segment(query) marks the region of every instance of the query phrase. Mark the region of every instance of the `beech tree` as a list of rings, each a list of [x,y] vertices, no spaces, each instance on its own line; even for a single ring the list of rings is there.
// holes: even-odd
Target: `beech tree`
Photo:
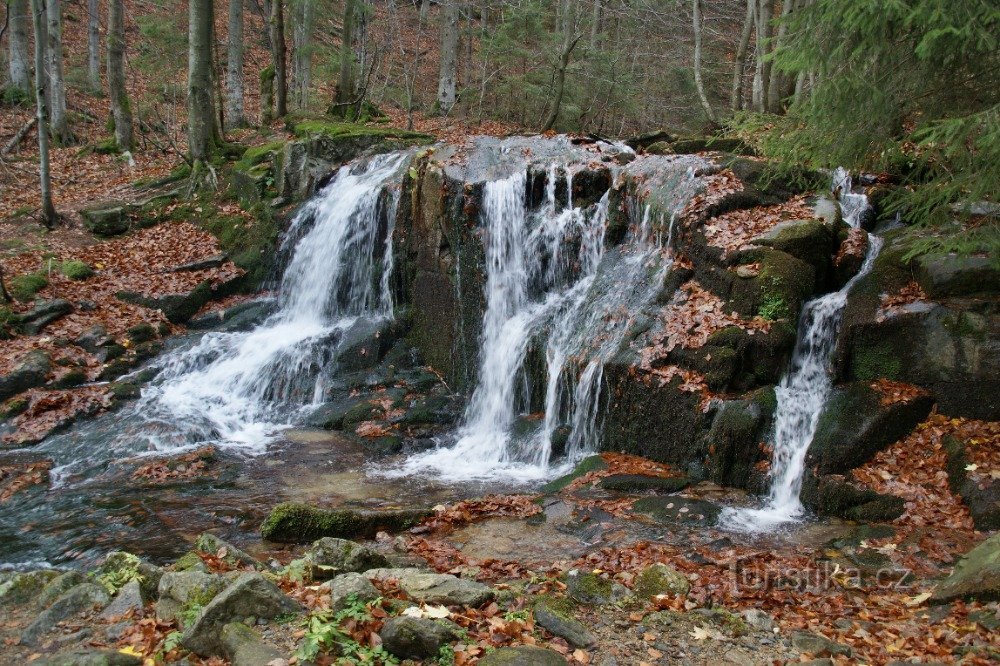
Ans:
[[[210,161],[216,141],[212,78],[213,27],[214,13],[212,0],[189,0],[188,77],[188,137],[189,155],[192,168],[192,188],[198,187],[205,176],[205,170],[211,172]]]
[[[286,60],[286,49],[284,31],[284,0],[272,0],[269,26],[272,56],[272,66],[274,74],[275,110],[275,115],[280,118],[287,114],[287,83]]]
[[[226,80],[226,118],[228,127],[240,127],[246,124],[244,104],[243,42],[244,36],[243,0],[229,0],[228,8],[227,53]]]
[[[455,105],[457,94],[457,79],[459,44],[459,26],[460,8],[458,0],[443,0],[442,4],[441,25],[441,49],[437,101],[439,113],[447,116]]]
[[[126,85],[124,64],[125,44],[124,9],[123,0],[109,0],[107,47],[107,75],[112,114],[114,125],[114,136],[117,146],[122,150],[131,150],[133,145],[133,120]]]
[[[49,124],[46,95],[46,79],[45,70],[47,41],[45,37],[46,9],[45,0],[31,0],[34,34],[35,88],[39,154],[40,196],[41,194],[40,215],[42,223],[49,228],[55,227],[58,217],[52,200],[49,154]]]
[[[29,9],[28,0],[8,0],[7,5],[8,37],[8,67],[11,86],[27,95],[31,90],[31,69],[29,63]]]
[[[356,88],[355,67],[355,56],[353,46],[354,25],[358,6],[358,0],[345,0],[339,56],[339,74],[332,111],[338,115],[351,116],[351,108],[355,101]]]
[[[101,91],[100,66],[100,46],[99,23],[99,0],[88,0],[87,4],[88,48],[88,81],[93,91]]]
[[[69,144],[72,140],[72,136],[69,126],[67,112],[67,104],[64,71],[62,40],[61,0],[47,0],[45,7],[46,11],[47,57],[48,65],[49,95],[51,107],[51,131],[55,139],[62,144]]]

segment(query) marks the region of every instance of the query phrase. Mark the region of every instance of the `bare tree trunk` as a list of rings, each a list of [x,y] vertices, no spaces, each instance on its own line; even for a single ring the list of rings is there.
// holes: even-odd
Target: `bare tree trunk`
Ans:
[[[195,180],[211,158],[215,141],[215,127],[212,79],[213,0],[189,0],[189,43],[188,100],[188,139],[190,156],[193,168],[192,177]]]
[[[354,101],[355,89],[355,69],[353,43],[353,31],[357,4],[357,0],[345,0],[339,60],[339,76],[335,99],[335,106],[341,114],[348,115],[348,106]]]
[[[125,45],[124,6],[122,0],[109,0],[107,36],[107,74],[111,107],[114,123],[115,142],[121,150],[131,150],[133,145],[133,121],[126,87],[124,63]]]
[[[768,108],[773,111],[780,111],[783,99],[789,95],[789,78],[778,69],[772,66],[770,74],[770,80],[768,88]],[[779,23],[773,51],[783,46],[787,35],[787,19],[795,8],[795,0],[783,0],[781,22]]]
[[[430,0],[421,0],[419,11],[419,19],[422,24],[426,22],[428,17],[430,5]]]
[[[457,91],[457,71],[459,47],[459,24],[460,9],[458,0],[443,0],[443,5],[441,19],[441,45],[438,92],[438,106],[440,115],[445,116],[449,114],[456,103]]]
[[[600,31],[600,27],[602,11],[602,0],[594,0],[593,4],[590,30],[589,49],[591,53],[595,52],[597,48]]]
[[[572,52],[582,36],[578,35],[574,37],[567,33],[568,37],[559,61],[559,65],[556,73],[555,90],[555,95],[550,110],[549,114],[543,126],[543,131],[547,131],[553,129],[558,118],[565,91],[565,84],[566,74],[571,58]]]
[[[761,112],[768,112],[769,91],[771,64],[766,58],[771,48],[771,22],[773,15],[772,0],[756,0],[755,18],[756,30],[756,65],[753,92],[754,109]]]
[[[61,0],[47,0],[46,8],[47,24],[47,49],[49,57],[49,76],[51,108],[51,130],[58,143],[65,144],[71,143],[72,139],[68,123],[62,47],[61,18]]]
[[[9,19],[8,56],[9,73],[11,85],[27,94],[32,90],[31,77],[31,71],[29,63],[29,7],[28,0],[8,0],[7,9]]]
[[[99,0],[88,0],[87,6],[88,10],[88,81],[93,91],[97,92],[101,91],[100,66],[99,12]]]
[[[743,87],[750,39],[753,31],[754,13],[754,0],[747,0],[747,9],[740,40],[735,57],[734,70],[730,106],[733,111],[738,111],[742,108],[743,96]]]
[[[294,53],[293,70],[293,98],[296,105],[299,109],[307,108],[308,104],[311,81],[312,48],[311,42],[314,20],[314,0],[299,0],[295,6],[293,34]]]
[[[284,34],[284,0],[272,0],[272,9],[270,17],[270,35],[272,47],[272,64],[275,76],[274,82],[275,86],[275,115],[280,118],[287,114],[287,103],[286,50]]]
[[[707,97],[705,90],[701,72],[702,48],[701,0],[692,0],[693,16],[694,42],[694,75],[696,87],[700,102],[708,118],[713,124],[717,122],[715,114]]]
[[[41,221],[47,228],[55,227],[58,217],[52,200],[49,152],[48,114],[45,95],[46,81],[45,69],[46,55],[45,23],[46,9],[45,0],[32,0],[31,4],[34,30],[35,79],[36,105],[38,122],[39,166],[41,202]]]
[[[227,52],[226,81],[226,117],[230,128],[241,127],[246,124],[244,105],[243,39],[244,35],[243,0],[229,0],[228,7]]]

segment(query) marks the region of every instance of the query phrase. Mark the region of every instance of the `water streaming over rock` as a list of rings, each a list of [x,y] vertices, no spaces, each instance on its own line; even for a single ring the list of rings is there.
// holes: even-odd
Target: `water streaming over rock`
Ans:
[[[341,168],[331,181],[296,214],[280,250],[289,258],[276,298],[276,311],[261,324],[247,332],[208,332],[193,346],[165,356],[157,364],[161,371],[131,410],[119,418],[123,429],[100,454],[173,453],[205,443],[253,454],[263,453],[274,435],[289,424],[300,410],[322,399],[342,343],[369,332],[393,313],[389,285],[392,257],[392,229],[399,192],[394,182],[408,154],[395,153]],[[67,451],[64,438],[56,437],[42,445],[57,460],[56,479],[77,473],[90,462],[84,452]]]
[[[837,340],[843,313],[849,293],[854,284],[871,270],[882,244],[881,237],[869,235],[869,247],[863,264],[858,273],[839,290],[816,298],[805,304],[798,326],[798,338],[789,367],[776,389],[777,405],[774,430],[774,449],[771,466],[771,487],[765,505],[759,509],[725,509],[720,519],[722,524],[734,529],[749,531],[761,531],[797,519],[805,512],[800,497],[807,452],[814,436],[819,418],[832,387],[829,361]],[[860,227],[860,219],[868,206],[867,197],[851,193],[851,178],[843,169],[837,169],[833,179],[833,191],[840,191],[840,201],[845,222],[855,228]]]

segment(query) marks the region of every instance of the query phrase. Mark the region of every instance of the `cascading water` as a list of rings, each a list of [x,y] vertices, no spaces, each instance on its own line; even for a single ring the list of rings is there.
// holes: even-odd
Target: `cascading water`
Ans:
[[[391,236],[399,190],[388,185],[398,174],[408,155],[399,152],[341,168],[331,182],[295,215],[281,251],[289,257],[277,298],[277,311],[252,331],[208,333],[192,347],[167,355],[160,363],[160,373],[128,415],[122,416],[123,430],[107,447],[124,455],[145,451],[173,453],[206,443],[251,454],[263,453],[268,443],[303,408],[322,400],[331,372],[335,369],[339,343],[356,327],[370,327],[392,316],[392,301],[389,285],[392,257]],[[53,476],[58,479],[74,474],[88,463],[85,459],[64,460]],[[52,450],[57,461],[67,453],[57,438],[43,446]]]
[[[719,520],[724,526],[745,531],[762,531],[796,519],[805,512],[800,497],[807,452],[814,436],[819,418],[832,387],[832,380],[828,367],[829,360],[836,343],[848,294],[855,283],[870,271],[882,245],[881,237],[869,235],[869,246],[862,268],[839,291],[819,297],[805,304],[799,323],[799,334],[789,368],[776,389],[777,404],[774,432],[774,448],[771,469],[772,484],[765,506],[759,509],[725,509]],[[852,227],[859,228],[861,217],[868,205],[866,196],[851,193],[851,180],[846,171],[839,169],[834,173],[833,190],[839,193],[844,219]]]

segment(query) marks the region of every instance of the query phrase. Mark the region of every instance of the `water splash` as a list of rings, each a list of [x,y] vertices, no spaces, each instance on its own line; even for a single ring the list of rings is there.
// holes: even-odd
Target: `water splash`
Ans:
[[[250,454],[262,454],[277,433],[289,425],[302,409],[322,399],[342,342],[371,330],[393,315],[389,276],[392,266],[392,227],[399,195],[398,188],[388,187],[409,156],[397,152],[341,168],[331,182],[295,215],[281,249],[289,257],[277,298],[277,311],[250,332],[210,332],[192,346],[167,355],[157,362],[161,372],[131,409],[120,416],[122,431],[111,440],[100,456],[151,453],[175,453],[206,443]],[[54,478],[61,481],[93,464],[91,451],[75,450],[75,445],[56,436],[44,444],[62,464],[53,471]]]
[[[800,497],[805,467],[806,454],[814,436],[820,415],[832,388],[832,378],[827,364],[837,341],[843,312],[849,293],[854,284],[870,272],[882,245],[881,237],[869,235],[869,246],[862,268],[840,290],[809,301],[803,308],[798,327],[799,334],[789,367],[776,389],[777,404],[774,432],[774,449],[771,467],[772,484],[765,505],[759,509],[724,509],[719,522],[729,528],[744,531],[764,531],[799,518],[805,513]],[[838,192],[845,222],[856,229],[860,226],[860,219],[868,206],[867,197],[851,193],[851,177],[841,168],[834,173],[833,190]]]

